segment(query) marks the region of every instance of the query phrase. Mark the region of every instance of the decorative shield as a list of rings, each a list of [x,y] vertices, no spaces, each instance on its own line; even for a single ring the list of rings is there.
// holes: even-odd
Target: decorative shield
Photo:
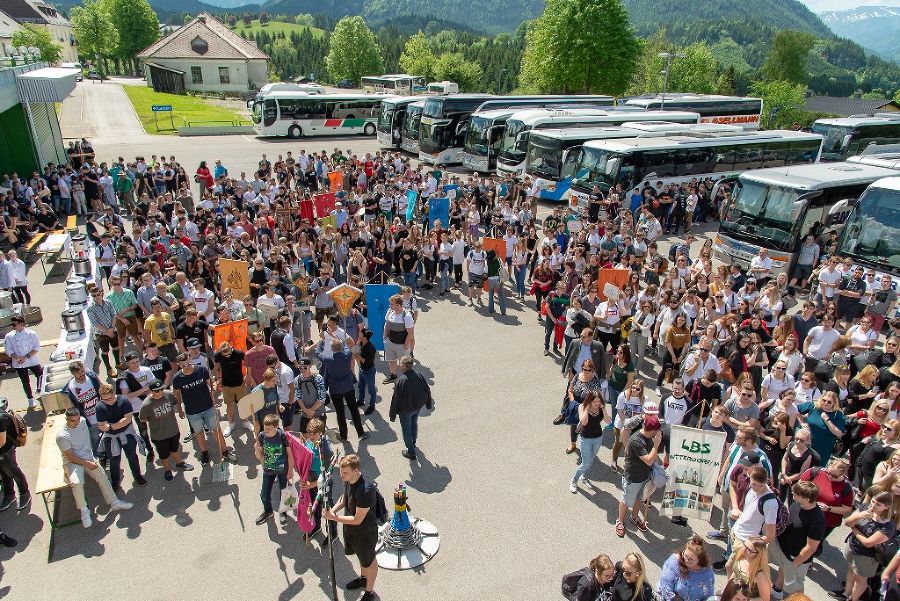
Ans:
[[[342,284],[334,288],[327,293],[334,301],[339,314],[343,317],[346,317],[356,301],[362,294],[361,290],[347,284]]]

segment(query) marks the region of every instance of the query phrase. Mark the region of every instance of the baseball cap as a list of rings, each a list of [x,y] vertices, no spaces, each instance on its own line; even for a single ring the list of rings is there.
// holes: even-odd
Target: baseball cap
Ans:
[[[659,415],[659,404],[655,401],[649,400],[644,403],[643,408],[643,413],[649,415]]]
[[[158,380],[153,380],[153,381],[149,383],[148,388],[152,391],[159,391],[164,389],[164,385],[162,381]]]
[[[201,344],[199,340],[195,338],[192,338],[187,341],[187,348],[200,348]]]
[[[125,354],[124,359],[126,361],[134,360],[139,358],[139,355],[135,352],[132,351]]]
[[[755,453],[743,453],[740,457],[738,461],[739,464],[748,467],[756,465],[760,462],[760,458],[759,454],[754,452]]]
[[[309,367],[307,366],[312,366],[312,362],[310,359],[306,358],[301,358],[298,362],[300,366]]]

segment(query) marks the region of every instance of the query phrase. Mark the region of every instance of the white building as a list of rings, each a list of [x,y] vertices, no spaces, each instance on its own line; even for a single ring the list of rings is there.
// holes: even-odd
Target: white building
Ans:
[[[145,66],[144,72],[149,85],[157,92],[181,93],[188,91],[243,92],[257,89],[268,82],[268,55],[258,49],[254,43],[242,38],[213,16],[203,13],[175,31],[143,50],[138,56]]]
[[[62,48],[61,62],[78,62],[77,48],[72,27],[68,19],[51,4],[38,0],[0,0],[0,10],[21,25],[29,24],[49,31],[54,41]]]

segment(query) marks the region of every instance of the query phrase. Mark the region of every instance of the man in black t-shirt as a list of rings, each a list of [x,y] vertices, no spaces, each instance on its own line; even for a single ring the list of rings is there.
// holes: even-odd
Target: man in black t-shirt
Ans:
[[[234,349],[229,342],[223,340],[214,356],[214,364],[213,368],[215,376],[217,390],[221,390],[223,399],[226,406],[226,414],[227,422],[224,435],[228,436],[237,427],[237,402],[247,394],[243,370],[245,353],[238,349]],[[244,420],[243,425],[246,430],[253,432],[253,424],[248,420]]]
[[[417,274],[419,255],[409,238],[403,240],[403,244],[402,249],[399,254],[399,259],[404,285],[409,286],[412,290],[414,296],[416,292]]]
[[[625,533],[625,514],[631,508],[630,522],[642,531],[646,531],[647,527],[639,513],[641,503],[643,499],[643,491],[650,478],[652,465],[657,461],[660,447],[663,441],[660,422],[657,415],[650,414],[644,417],[641,429],[634,432],[629,439],[624,465],[623,484],[623,496],[619,503],[618,518],[616,524],[616,535],[623,539]]]
[[[378,538],[378,526],[375,515],[376,491],[375,485],[369,482],[361,475],[359,457],[355,454],[350,454],[340,459],[340,477],[345,483],[344,494],[334,507],[323,514],[324,519],[344,524],[344,546],[347,555],[356,555],[360,562],[361,576],[350,581],[345,587],[349,590],[357,589],[365,587],[365,592],[360,601],[371,601],[375,600],[374,585],[378,571],[375,550]],[[341,508],[345,510],[343,515],[336,515]]]
[[[145,345],[145,353],[140,365],[148,368],[152,372],[155,379],[163,382],[165,388],[169,386],[174,372],[171,362],[166,358],[160,355],[158,347],[156,343],[151,341]]]
[[[824,539],[826,526],[824,513],[817,503],[819,492],[818,485],[809,481],[801,481],[794,484],[792,488],[794,499],[789,508],[790,522],[784,531],[769,548],[769,561],[779,567],[774,583],[773,592],[779,597],[789,595],[796,592],[802,593],[807,572]]]
[[[353,356],[360,366],[358,380],[357,403],[361,407],[366,405],[366,394],[367,390],[369,394],[369,399],[367,407],[364,411],[365,415],[369,415],[375,411],[376,394],[376,387],[375,378],[376,374],[375,365],[375,359],[377,354],[377,350],[371,341],[372,331],[366,327],[361,330],[361,341],[358,353]]]
[[[185,352],[188,339],[200,340],[203,354],[208,351],[207,331],[209,326],[207,322],[199,317],[198,311],[194,308],[190,308],[185,313],[185,318],[175,329],[175,334],[176,342],[181,352]]]
[[[180,353],[177,358],[180,370],[172,380],[173,391],[176,397],[180,416],[187,419],[195,434],[194,438],[201,452],[202,463],[209,463],[210,459],[204,429],[209,430],[217,442],[224,459],[231,462],[236,462],[234,451],[226,446],[225,440],[219,425],[218,414],[213,404],[210,372],[204,367],[194,365],[186,353]]]

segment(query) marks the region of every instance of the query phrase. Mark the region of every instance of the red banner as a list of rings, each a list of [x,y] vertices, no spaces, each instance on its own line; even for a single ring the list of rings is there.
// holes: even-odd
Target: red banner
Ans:
[[[313,201],[315,204],[317,217],[320,218],[327,217],[334,210],[336,201],[335,194],[331,193],[325,193],[321,194],[318,194],[313,197]]]
[[[305,221],[312,222],[314,219],[314,206],[312,201],[308,200],[304,200],[300,202],[300,212],[301,218]]]

